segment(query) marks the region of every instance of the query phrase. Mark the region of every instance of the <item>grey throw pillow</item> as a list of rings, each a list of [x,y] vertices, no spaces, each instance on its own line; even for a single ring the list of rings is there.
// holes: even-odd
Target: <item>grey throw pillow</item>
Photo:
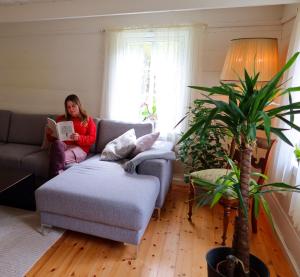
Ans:
[[[136,141],[136,146],[134,150],[131,155],[133,157],[140,153],[145,151],[149,149],[150,149],[157,139],[159,137],[160,133],[161,132],[155,132],[153,133],[147,134],[143,136],[138,138]]]
[[[136,140],[135,130],[131,129],[126,132],[112,141],[107,144],[101,154],[100,159],[101,160],[115,161],[118,160],[126,158],[133,150],[135,148]]]

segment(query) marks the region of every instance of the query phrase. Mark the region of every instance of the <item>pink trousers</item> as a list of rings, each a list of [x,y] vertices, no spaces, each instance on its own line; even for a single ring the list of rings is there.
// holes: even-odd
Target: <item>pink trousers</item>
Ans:
[[[76,162],[77,163],[78,163],[82,161],[86,159],[87,153],[80,148],[79,146],[67,145],[66,144],[65,157],[65,164],[68,164]]]
[[[57,140],[52,143],[52,144],[50,148],[49,157],[49,177],[51,178],[59,174],[61,170],[64,170],[65,166],[69,164],[74,162],[78,163],[82,161],[86,158],[87,154],[86,152],[82,150],[79,146],[72,145],[68,145],[61,141]]]

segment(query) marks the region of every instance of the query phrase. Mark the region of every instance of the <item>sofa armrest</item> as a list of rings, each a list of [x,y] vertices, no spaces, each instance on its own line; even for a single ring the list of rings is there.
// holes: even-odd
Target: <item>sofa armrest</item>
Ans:
[[[171,160],[159,159],[149,159],[151,160],[146,160],[139,164],[137,168],[137,172],[138,174],[149,175],[155,176],[159,178],[160,182],[160,192],[156,201],[156,207],[160,209],[163,205],[172,180],[172,178],[173,164]]]
[[[123,167],[125,171],[132,174],[135,172],[137,172],[136,168],[142,163],[148,160],[157,159],[173,160],[177,159],[175,154],[172,150],[173,148],[173,144],[167,141],[157,141],[150,149],[143,151],[135,156],[130,160],[124,163]]]

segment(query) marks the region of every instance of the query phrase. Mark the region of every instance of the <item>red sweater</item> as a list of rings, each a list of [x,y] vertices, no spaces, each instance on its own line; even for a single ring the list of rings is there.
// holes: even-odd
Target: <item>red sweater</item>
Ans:
[[[96,139],[96,126],[92,118],[88,116],[88,121],[85,127],[84,125],[83,125],[79,118],[72,118],[71,120],[73,121],[74,127],[75,132],[79,134],[79,140],[77,141],[64,141],[66,144],[71,145],[76,145],[80,147],[87,153],[88,153],[90,148],[95,141]],[[60,122],[66,120],[64,115],[62,115],[57,117],[56,122]]]

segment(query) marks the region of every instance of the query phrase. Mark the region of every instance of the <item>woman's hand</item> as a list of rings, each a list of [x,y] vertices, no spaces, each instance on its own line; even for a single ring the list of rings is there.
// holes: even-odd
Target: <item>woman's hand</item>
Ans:
[[[78,133],[74,133],[71,135],[71,139],[75,141],[78,141],[80,136]]]

